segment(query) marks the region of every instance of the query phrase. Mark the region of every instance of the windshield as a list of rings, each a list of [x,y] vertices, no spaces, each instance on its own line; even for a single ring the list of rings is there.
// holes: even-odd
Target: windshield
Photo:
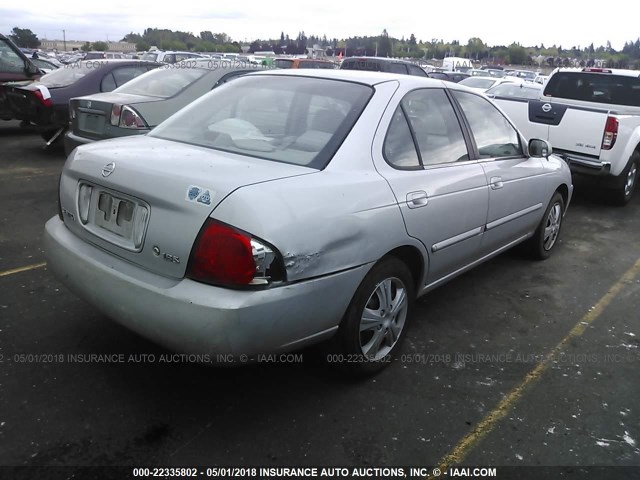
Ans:
[[[298,77],[255,75],[250,74],[219,87],[188,106],[152,130],[151,136],[253,157],[321,169],[325,167],[360,115],[373,91],[371,87],[349,82],[325,79]]]
[[[482,88],[487,89],[491,87],[497,80],[491,78],[485,77],[470,77],[460,81],[459,84],[464,85],[468,87],[475,88]]]
[[[25,68],[25,61],[14,50],[8,42],[4,40],[0,40],[0,72],[23,73]]]
[[[105,63],[98,61],[83,61],[70,64],[46,74],[40,78],[39,83],[51,88],[71,85],[85,76],[91,71],[101,67]]]
[[[521,84],[507,83],[502,83],[504,84],[497,85],[489,89],[485,93],[488,95],[492,95],[502,97],[529,99],[538,99],[542,89],[541,86],[526,86]]]
[[[158,54],[156,53],[151,53],[147,52],[142,55],[142,60],[155,61],[157,60]]]
[[[163,68],[159,68],[148,72],[126,83],[114,91],[120,93],[132,94],[165,98],[172,97],[197,80],[206,74],[209,70],[202,68],[167,69]]]

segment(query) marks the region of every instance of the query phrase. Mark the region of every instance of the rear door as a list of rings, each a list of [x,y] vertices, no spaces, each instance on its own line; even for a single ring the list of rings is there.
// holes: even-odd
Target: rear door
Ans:
[[[488,188],[484,171],[477,161],[469,159],[468,143],[449,98],[443,88],[417,89],[406,94],[397,107],[385,114],[388,126],[374,142],[374,160],[380,172],[388,181],[394,193],[403,216],[408,234],[420,240],[425,246],[429,254],[427,284],[433,284],[476,260],[480,248],[489,199]]]

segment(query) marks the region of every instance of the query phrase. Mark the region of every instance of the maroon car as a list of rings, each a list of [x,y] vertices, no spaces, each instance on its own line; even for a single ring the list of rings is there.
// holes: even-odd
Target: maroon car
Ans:
[[[43,76],[39,80],[26,85],[5,85],[6,106],[10,109],[12,117],[39,126],[43,137],[47,142],[47,146],[60,139],[68,127],[69,121],[69,102],[71,98],[102,92],[109,92],[141,74],[162,65],[161,63],[136,60],[109,60],[104,59],[77,62],[58,69]]]
[[[11,113],[7,108],[5,104],[5,87],[2,83],[9,82],[22,82],[27,83],[40,77],[44,73],[34,65],[28,58],[6,35],[0,34],[0,120],[9,120],[13,118]]]

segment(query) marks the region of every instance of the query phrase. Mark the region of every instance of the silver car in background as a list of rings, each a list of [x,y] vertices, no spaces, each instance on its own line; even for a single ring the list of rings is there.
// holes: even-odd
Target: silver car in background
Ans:
[[[76,148],[67,160],[60,182],[60,213],[46,224],[45,243],[50,270],[67,286],[106,315],[149,338],[179,352],[254,356],[262,353],[285,352],[322,341],[346,369],[365,374],[379,370],[393,357],[406,333],[413,299],[522,241],[534,258],[547,258],[557,245],[562,219],[571,198],[572,184],[568,167],[543,139],[526,142],[505,116],[484,96],[452,83],[407,75],[341,70],[281,71],[251,73],[213,90],[143,136],[99,142]]]

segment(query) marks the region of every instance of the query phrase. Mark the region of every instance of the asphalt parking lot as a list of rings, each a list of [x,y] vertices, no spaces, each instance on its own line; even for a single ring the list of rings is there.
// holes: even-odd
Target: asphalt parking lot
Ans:
[[[0,466],[178,465],[291,466],[452,466],[457,465],[562,467],[576,478],[580,466],[638,467],[614,472],[616,478],[639,478],[640,465],[640,192],[624,209],[602,203],[599,192],[577,185],[557,250],[549,261],[533,262],[509,251],[422,298],[415,307],[410,331],[399,358],[378,376],[360,381],[343,379],[330,369],[296,356],[235,368],[206,367],[174,355],[117,325],[68,292],[47,270],[41,243],[44,222],[56,213],[57,179],[65,161],[62,149],[42,150],[43,142],[35,131],[20,129],[15,121],[0,123]]]

